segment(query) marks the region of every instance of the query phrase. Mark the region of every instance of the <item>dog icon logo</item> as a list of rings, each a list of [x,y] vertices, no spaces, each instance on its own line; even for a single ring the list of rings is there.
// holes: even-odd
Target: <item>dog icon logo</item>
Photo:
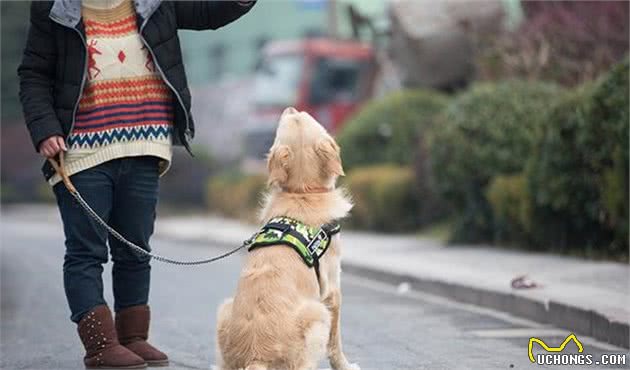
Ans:
[[[545,351],[550,352],[562,352],[570,341],[572,341],[576,344],[579,353],[583,353],[583,344],[579,341],[574,333],[569,334],[559,347],[552,347],[548,346],[545,342],[540,339],[535,337],[530,337],[528,345],[528,352],[529,358],[532,363],[536,363],[536,361],[532,351],[534,343],[538,343]]]

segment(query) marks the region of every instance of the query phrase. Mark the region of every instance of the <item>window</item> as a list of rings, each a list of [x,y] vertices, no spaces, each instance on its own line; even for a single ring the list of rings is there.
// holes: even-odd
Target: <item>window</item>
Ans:
[[[302,74],[303,58],[298,55],[287,55],[278,55],[264,58],[259,64],[256,71],[254,98],[257,105],[265,107],[283,107],[296,105],[300,81]]]
[[[312,81],[310,95],[310,103],[314,105],[326,104],[337,100],[356,101],[359,94],[360,76],[365,63],[361,61],[340,59],[320,58],[315,65],[315,71],[312,77]]]

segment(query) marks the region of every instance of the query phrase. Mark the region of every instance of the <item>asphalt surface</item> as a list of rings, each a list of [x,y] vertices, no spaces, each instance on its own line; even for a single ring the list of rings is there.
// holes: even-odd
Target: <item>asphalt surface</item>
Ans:
[[[364,369],[394,370],[444,369],[573,369],[630,368],[627,364],[621,367],[536,365],[528,362],[527,347],[529,337],[538,336],[550,345],[559,345],[568,334],[563,330],[512,317],[503,313],[455,303],[447,300],[344,273],[343,284],[342,332],[346,356]],[[70,322],[62,285],[63,240],[58,217],[19,209],[4,209],[1,220],[0,282],[1,287],[0,368],[5,369],[82,369],[82,349],[76,333],[75,325]],[[215,314],[217,306],[235,290],[242,254],[212,265],[200,267],[178,267],[154,263],[151,299],[153,317],[150,340],[171,357],[171,369],[210,369],[214,363],[215,339]],[[153,241],[154,251],[166,255],[192,259],[217,254],[222,250],[217,247],[157,239]],[[585,353],[592,354],[597,360],[602,353],[620,352],[620,349],[580,337]],[[110,270],[105,269],[106,287],[110,286]],[[567,352],[575,352],[575,346],[568,344]],[[110,289],[106,289],[108,301],[112,302]],[[322,362],[320,368],[327,368],[327,363]]]

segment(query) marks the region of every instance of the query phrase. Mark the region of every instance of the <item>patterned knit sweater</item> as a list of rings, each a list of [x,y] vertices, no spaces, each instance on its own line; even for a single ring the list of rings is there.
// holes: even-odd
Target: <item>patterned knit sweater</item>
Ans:
[[[117,158],[148,155],[161,158],[160,173],[164,173],[169,167],[172,155],[172,135],[173,109],[171,92],[158,72],[150,54],[140,38],[135,11],[131,0],[123,0],[109,9],[99,9],[86,6],[87,0],[82,8],[82,15],[86,34],[88,61],[86,80],[75,116],[75,123],[68,139],[69,146],[66,155],[66,169],[70,175]],[[56,174],[49,182],[54,185],[61,180]]]

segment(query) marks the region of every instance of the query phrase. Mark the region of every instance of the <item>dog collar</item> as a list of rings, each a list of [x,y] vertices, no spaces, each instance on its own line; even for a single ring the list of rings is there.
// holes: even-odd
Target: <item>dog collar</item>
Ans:
[[[298,191],[290,190],[287,188],[283,187],[282,189],[281,187],[282,192],[289,194],[316,194],[329,193],[334,191],[336,189],[332,188],[327,188],[323,187],[315,188],[303,191]]]

